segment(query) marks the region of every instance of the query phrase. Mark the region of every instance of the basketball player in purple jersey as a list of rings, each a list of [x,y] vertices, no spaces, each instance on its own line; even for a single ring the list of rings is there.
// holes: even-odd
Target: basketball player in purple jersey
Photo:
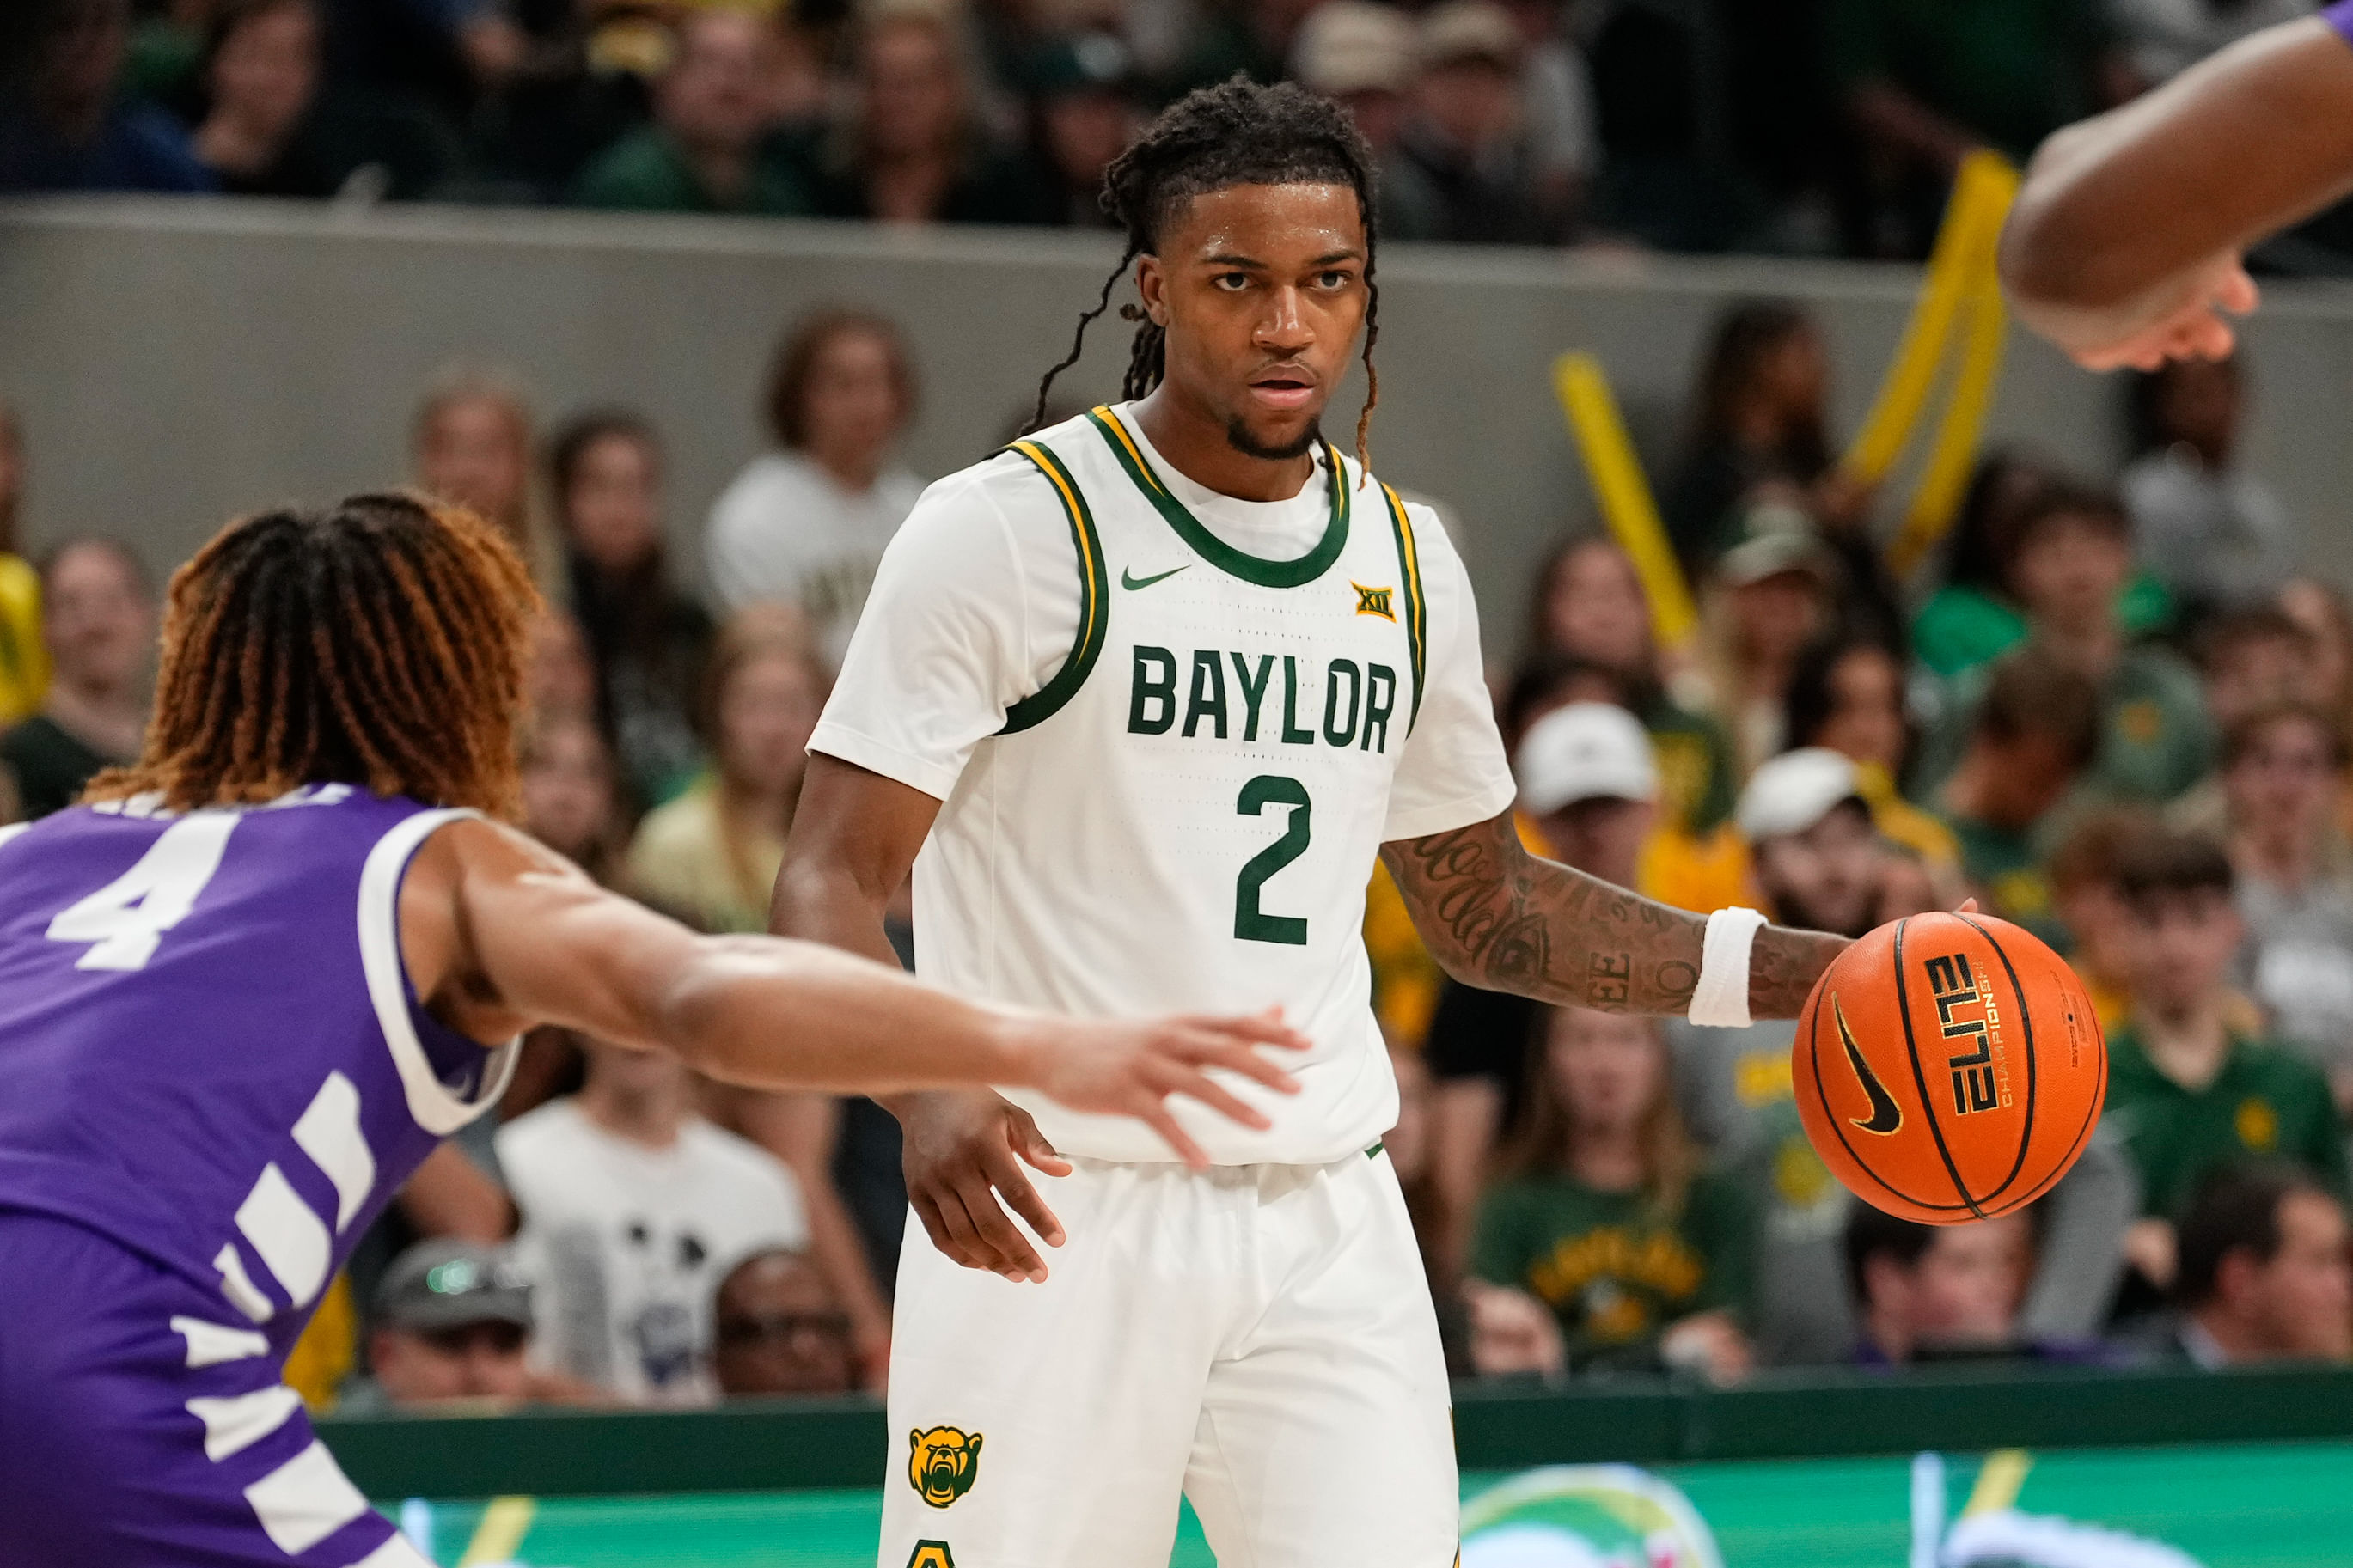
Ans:
[[[2353,2],[2342,0],[2320,16],[2267,28],[2223,49],[2138,100],[2054,134],[2037,153],[2004,236],[2001,257],[2002,279],[2021,320],[2091,369],[2152,368],[2168,358],[2223,356],[2234,339],[2225,316],[2252,310],[2258,299],[2241,260],[2247,247],[2344,197],[2353,187]]]
[[[1265,1121],[1202,1075],[1211,1066],[1284,1089],[1291,1081],[1253,1047],[1304,1044],[1273,1019],[1081,1022],[975,1007],[837,950],[766,937],[702,938],[596,886],[567,863],[493,819],[512,811],[522,646],[535,596],[513,552],[480,520],[396,496],[366,496],[319,516],[272,512],[225,529],[173,581],[156,707],[141,760],[96,781],[84,805],[0,837],[0,1563],[8,1568],[419,1568],[423,1562],[344,1479],[280,1378],[282,1358],[358,1235],[435,1144],[497,1100],[524,1027],[553,1022],[625,1046],[669,1050],[728,1082],[862,1091],[987,1084],[1031,1086],[1075,1108],[1127,1112],[1186,1143],[1162,1100],[1182,1092],[1261,1127]]]

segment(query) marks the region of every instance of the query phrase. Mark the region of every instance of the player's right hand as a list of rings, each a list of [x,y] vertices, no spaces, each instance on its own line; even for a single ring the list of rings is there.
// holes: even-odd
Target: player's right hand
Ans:
[[[2102,372],[2122,368],[2154,371],[2169,360],[2227,358],[2234,349],[2235,332],[2226,317],[2245,315],[2257,308],[2259,292],[2236,252],[2215,257],[2153,290],[2147,298],[2117,315],[2093,319],[2051,332],[2056,342],[2084,368]]]
[[[912,1206],[937,1250],[960,1266],[998,1274],[1016,1282],[1040,1282],[1048,1271],[1035,1247],[1007,1212],[1008,1205],[1049,1246],[1060,1247],[1065,1233],[1022,1169],[1024,1162],[1049,1175],[1067,1175],[1072,1167],[1052,1151],[1028,1114],[992,1092],[958,1090],[919,1094],[893,1106],[903,1131],[902,1169]]]

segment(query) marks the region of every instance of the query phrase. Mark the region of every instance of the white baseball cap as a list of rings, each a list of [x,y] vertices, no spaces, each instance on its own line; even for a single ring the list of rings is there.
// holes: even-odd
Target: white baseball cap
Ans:
[[[1862,795],[1856,764],[1842,753],[1821,746],[1790,750],[1764,763],[1752,774],[1738,801],[1736,815],[1737,828],[1750,842],[1808,831],[1838,805]]]
[[[1624,709],[1610,703],[1577,702],[1551,711],[1531,727],[1523,739],[1514,760],[1522,805],[1531,813],[1543,816],[1581,800],[1606,797],[1648,803],[1658,798],[1658,775],[1651,742],[1641,722]]]

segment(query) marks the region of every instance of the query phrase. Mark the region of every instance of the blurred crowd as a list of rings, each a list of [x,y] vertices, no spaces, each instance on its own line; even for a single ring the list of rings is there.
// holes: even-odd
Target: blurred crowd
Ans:
[[[2123,408],[2135,456],[2112,485],[2025,448],[1985,454],[1954,526],[1918,580],[1896,581],[1882,556],[1882,501],[1832,458],[1823,343],[1802,309],[1758,300],[1729,309],[1710,334],[1682,444],[1660,487],[1673,551],[1704,610],[1689,642],[1664,642],[1629,554],[1606,533],[1558,540],[1524,606],[1491,603],[1496,707],[1519,785],[1519,829],[1535,850],[1686,909],[1751,905],[1787,923],[1851,933],[1971,897],[2068,954],[2094,1000],[2112,1055],[2106,1116],[2073,1173],[2026,1213],[1943,1230],[1892,1220],[1848,1195],[1810,1150],[1793,1102],[1788,1022],[1726,1031],[1545,1006],[1445,980],[1384,875],[1368,888],[1365,934],[1404,1109],[1387,1142],[1406,1187],[1454,1369],[1464,1376],[1561,1379],[1668,1373],[1732,1383],[1764,1366],[1897,1366],[1950,1358],[2212,1366],[2273,1358],[2353,1359],[2346,1131],[2353,1111],[2353,616],[2339,591],[2305,575],[2295,521],[2238,455],[2251,390],[2235,363],[2183,364],[2137,381]],[[402,481],[473,508],[512,534],[551,604],[533,639],[523,760],[525,826],[597,877],[710,931],[763,930],[818,711],[882,551],[923,486],[897,454],[919,395],[904,343],[884,318],[825,310],[786,328],[762,395],[768,436],[702,521],[699,581],[672,566],[661,432],[627,408],[575,410],[546,429],[521,388],[488,370],[454,369],[419,395]],[[842,1393],[880,1380],[905,1209],[896,1123],[870,1101],[725,1090],[666,1062],[548,1029],[534,1036],[500,1110],[429,1160],[329,1296],[290,1372],[315,1403],[363,1409],[470,1400],[692,1405],[732,1394]],[[133,551],[101,536],[55,537],[28,560],[18,539],[28,453],[0,409],[0,771],[7,816],[52,812],[140,744],[157,611],[155,581]],[[903,903],[891,928],[904,958],[914,937]]]
[[[1187,89],[1233,76],[1295,79],[1346,103],[1380,158],[1382,229],[1390,238],[1902,258],[1923,255],[1959,161],[1980,146],[2022,160],[2060,123],[2130,99],[2251,30],[2316,9],[2307,0],[17,0],[0,19],[0,190],[127,190],[411,199],[955,223],[1095,225],[1101,173],[1151,112]],[[2275,268],[2343,271],[2342,220],[2327,216],[2265,253]]]

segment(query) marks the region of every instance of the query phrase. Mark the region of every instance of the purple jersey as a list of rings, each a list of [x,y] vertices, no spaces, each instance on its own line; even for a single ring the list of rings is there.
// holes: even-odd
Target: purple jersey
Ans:
[[[95,1231],[210,1291],[283,1352],[369,1221],[436,1144],[496,1099],[512,1065],[512,1047],[494,1054],[438,1024],[417,1005],[399,953],[397,902],[406,865],[428,834],[458,814],[329,784],[309,787],[268,806],[159,816],[137,801],[79,808],[0,834],[0,1208],[44,1213]]]
[[[2353,42],[2353,0],[2339,0],[2339,3],[2329,6],[2324,14],[2332,26],[2349,42]]]

